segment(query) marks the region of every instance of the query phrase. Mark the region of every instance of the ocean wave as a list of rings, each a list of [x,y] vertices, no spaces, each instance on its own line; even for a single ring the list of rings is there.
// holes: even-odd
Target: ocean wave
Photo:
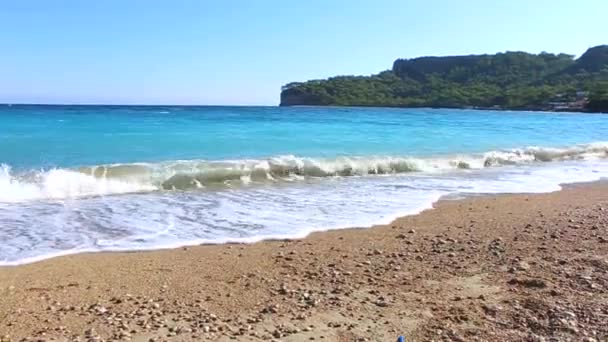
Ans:
[[[70,169],[57,169],[21,172],[13,172],[9,165],[0,164],[0,202],[16,202],[40,199],[62,199],[115,194],[171,190],[184,190],[244,185],[255,183],[286,181],[296,181],[308,178],[361,176],[396,174],[415,172],[442,172],[463,169],[480,169],[494,167],[556,161],[602,159],[608,157],[608,142],[598,142],[590,144],[563,148],[531,147],[467,155],[423,158],[388,156],[362,157],[312,158],[292,156],[281,156],[265,159],[213,161],[197,160],[150,163],[117,164],[92,166]]]
[[[46,171],[29,171],[25,173],[14,174],[9,166],[2,164],[0,168],[0,202],[17,202],[40,199],[61,199],[137,192],[158,190],[154,185],[106,177],[97,177],[74,170],[64,169],[54,169]]]

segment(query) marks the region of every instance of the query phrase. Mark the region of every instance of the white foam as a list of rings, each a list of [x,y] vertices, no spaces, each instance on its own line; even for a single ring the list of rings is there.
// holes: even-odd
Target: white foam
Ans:
[[[210,186],[224,185],[230,187],[271,182],[297,182],[311,178],[380,175],[391,175],[414,172],[433,173],[442,173],[465,169],[472,170],[513,165],[525,165],[543,162],[578,160],[601,160],[608,157],[608,142],[597,142],[591,144],[560,148],[532,147],[475,154],[437,157],[361,156],[346,156],[334,158],[316,158],[298,157],[289,155],[257,160],[242,160],[208,161],[201,160],[173,161],[149,164],[143,163],[103,165],[70,169],[32,170],[15,174],[7,165],[0,166],[0,202],[14,202],[45,199],[63,199],[164,190],[204,189]]]
[[[11,172],[11,168],[7,165],[0,165],[0,202],[15,202],[31,200],[48,199],[61,199],[114,194],[128,193],[157,190],[158,188],[152,184],[145,184],[118,179],[105,178],[105,177],[100,178],[85,174],[76,171],[63,169],[52,169],[48,171],[41,171],[27,177],[21,178],[15,177]]]
[[[256,187],[244,187],[219,191],[156,192],[105,197],[90,197],[72,200],[0,203],[0,241],[4,242],[0,254],[0,265],[16,265],[72,253],[103,251],[145,250],[208,243],[253,242],[265,239],[301,238],[315,231],[388,223],[400,216],[414,214],[429,208],[442,196],[460,196],[468,194],[527,193],[549,192],[559,190],[562,183],[593,181],[608,176],[608,161],[601,159],[532,164],[475,170],[471,169],[448,173],[409,173],[383,176],[345,177],[300,180],[288,184],[282,183]]]

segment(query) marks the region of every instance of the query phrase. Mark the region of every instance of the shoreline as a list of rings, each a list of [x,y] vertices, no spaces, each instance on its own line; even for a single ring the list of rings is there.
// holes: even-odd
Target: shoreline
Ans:
[[[293,107],[317,107],[324,108],[322,107],[337,108],[374,108],[397,109],[434,109],[439,110],[443,109],[456,110],[494,111],[495,112],[537,112],[571,114],[608,114],[608,111],[595,111],[582,108],[579,111],[574,108],[570,108],[566,110],[562,109],[538,108],[507,108],[485,107],[443,107],[421,106],[413,106],[369,105],[346,105],[332,104],[328,105],[316,104],[280,104],[277,106],[286,108]]]
[[[34,257],[19,261],[13,262],[0,262],[0,271],[4,268],[18,267],[47,261],[59,258],[93,254],[138,253],[147,253],[160,251],[175,250],[193,247],[235,245],[251,245],[260,243],[281,241],[302,240],[309,238],[312,234],[322,234],[328,232],[339,230],[347,230],[370,229],[377,227],[393,225],[397,221],[407,217],[419,215],[426,211],[435,210],[438,204],[445,201],[459,201],[477,198],[506,196],[519,195],[531,195],[544,194],[562,191],[567,187],[583,186],[589,184],[608,184],[608,179],[601,179],[597,180],[559,184],[560,189],[553,191],[534,193],[527,192],[519,193],[485,193],[445,194],[432,201],[430,205],[411,213],[401,213],[392,215],[388,218],[372,224],[357,226],[334,227],[326,228],[314,228],[302,235],[268,236],[262,236],[232,239],[228,238],[224,241],[212,242],[202,241],[198,240],[186,243],[177,243],[173,245],[162,246],[140,249],[91,250],[68,250],[54,254],[40,257]],[[457,197],[449,198],[453,196]]]
[[[0,339],[15,342],[27,337],[66,340],[102,340],[117,339],[138,341],[159,340],[265,340],[298,341],[312,339],[325,341],[390,340],[403,333],[411,340],[445,339],[456,340],[516,340],[545,337],[601,340],[608,337],[608,329],[601,324],[608,319],[608,231],[608,182],[566,184],[561,191],[538,194],[504,194],[475,196],[454,200],[441,199],[419,214],[399,218],[387,225],[313,232],[303,239],[267,240],[250,244],[203,245],[150,251],[85,253],[58,257],[24,265],[0,267]]]
[[[301,235],[296,235],[274,236],[267,235],[243,238],[228,238],[222,242],[199,242],[199,240],[186,243],[178,243],[165,247],[161,246],[157,246],[149,248],[139,249],[94,250],[81,250],[73,251],[69,250],[48,256],[36,257],[29,258],[21,261],[0,263],[0,271],[4,268],[15,268],[50,261],[58,258],[75,257],[83,255],[127,253],[152,253],[160,251],[168,251],[191,248],[192,247],[219,246],[244,246],[270,242],[294,241],[307,239],[314,234],[321,234],[334,231],[372,229],[376,227],[387,226],[402,218],[419,215],[424,212],[430,210],[434,210],[436,205],[440,202],[447,201],[457,201],[468,198],[491,196],[512,195],[510,194],[473,194],[459,195],[463,198],[447,199],[455,194],[448,194],[441,196],[429,205],[418,211],[413,213],[403,213],[392,215],[388,218],[380,222],[367,225],[324,228],[314,228],[307,232]],[[582,184],[600,182],[605,181],[599,180],[575,184]]]

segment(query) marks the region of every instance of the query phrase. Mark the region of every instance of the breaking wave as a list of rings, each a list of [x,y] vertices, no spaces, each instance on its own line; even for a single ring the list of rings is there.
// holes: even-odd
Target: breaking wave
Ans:
[[[599,159],[608,158],[608,141],[564,148],[554,148],[532,147],[459,156],[422,158],[389,156],[367,157],[310,158],[291,156],[282,156],[265,159],[224,161],[210,161],[200,160],[104,165],[67,169],[57,169],[20,172],[14,172],[9,165],[0,164],[0,202],[17,202],[40,199],[61,199],[114,194],[171,190],[180,190],[227,187],[267,182],[296,181],[311,178],[360,176],[394,174],[413,172],[443,172],[461,169],[475,169],[544,162]]]

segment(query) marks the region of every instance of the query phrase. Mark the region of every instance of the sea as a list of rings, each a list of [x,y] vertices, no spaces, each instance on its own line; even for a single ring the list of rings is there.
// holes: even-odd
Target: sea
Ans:
[[[452,199],[487,194],[557,192],[562,184],[600,180],[608,176],[608,116],[597,114],[437,109],[414,109],[329,107],[120,106],[80,106],[0,105],[0,266],[18,265],[67,254],[86,252],[147,250],[201,244],[248,243],[266,239],[299,239],[314,231],[385,224],[400,216],[414,214],[430,208],[440,198]]]

